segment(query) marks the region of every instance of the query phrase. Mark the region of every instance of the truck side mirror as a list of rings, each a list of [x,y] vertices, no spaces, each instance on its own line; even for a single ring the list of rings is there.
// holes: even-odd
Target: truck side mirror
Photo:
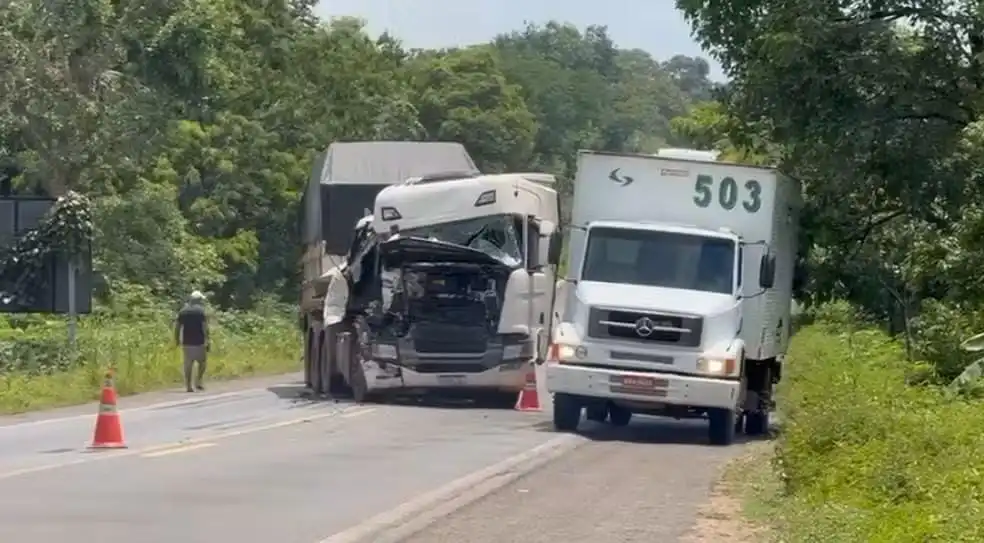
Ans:
[[[769,289],[773,288],[775,279],[775,267],[776,261],[775,256],[766,253],[761,257],[759,269],[759,286],[764,289]]]
[[[540,250],[542,245],[541,241],[541,237],[534,228],[530,228],[528,231],[526,263],[526,269],[531,272],[540,270],[544,265],[540,254]]]
[[[549,245],[547,258],[547,262],[551,265],[559,265],[561,259],[563,247],[563,236],[561,231],[555,230],[551,235],[549,241]]]

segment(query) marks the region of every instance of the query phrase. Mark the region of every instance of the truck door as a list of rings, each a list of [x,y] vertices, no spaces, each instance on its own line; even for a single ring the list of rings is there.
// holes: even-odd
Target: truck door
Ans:
[[[529,309],[530,313],[529,327],[532,337],[536,339],[534,345],[537,350],[535,354],[537,360],[542,360],[541,356],[545,356],[552,319],[553,306],[555,287],[555,279],[553,271],[544,256],[543,246],[548,243],[541,235],[540,225],[538,219],[532,216],[527,218],[525,231],[526,241],[526,267],[530,274]]]

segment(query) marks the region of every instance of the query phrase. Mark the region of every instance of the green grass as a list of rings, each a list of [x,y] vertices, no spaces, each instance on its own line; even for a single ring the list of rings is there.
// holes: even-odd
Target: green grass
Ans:
[[[769,525],[773,539],[785,543],[840,542],[877,543],[975,542],[984,540],[984,403],[949,397],[934,387],[906,385],[915,368],[904,360],[900,346],[878,331],[866,330],[843,332],[844,327],[816,325],[805,328],[795,337],[780,392],[782,431],[773,447],[764,447],[759,457],[771,458],[771,462],[739,462],[729,475],[739,483],[748,515]]]
[[[9,347],[0,351],[0,365],[6,369],[0,376],[0,413],[14,413],[84,403],[98,399],[104,374],[111,368],[115,370],[117,392],[125,395],[168,388],[182,384],[181,351],[174,345],[172,322],[165,316],[137,321],[119,318],[102,318],[93,316],[83,320],[78,331],[77,351],[74,355],[67,347],[65,325],[61,322],[30,326],[25,330],[0,329],[0,346]],[[223,313],[213,318],[213,334],[207,378],[213,380],[282,373],[299,369],[301,342],[296,324],[284,316],[241,313]]]

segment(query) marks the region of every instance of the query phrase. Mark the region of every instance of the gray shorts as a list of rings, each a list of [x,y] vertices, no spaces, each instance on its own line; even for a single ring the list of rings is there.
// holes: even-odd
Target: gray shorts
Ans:
[[[206,346],[202,345],[198,346],[192,345],[184,345],[183,348],[184,363],[186,367],[196,362],[205,363],[207,356],[207,351]]]

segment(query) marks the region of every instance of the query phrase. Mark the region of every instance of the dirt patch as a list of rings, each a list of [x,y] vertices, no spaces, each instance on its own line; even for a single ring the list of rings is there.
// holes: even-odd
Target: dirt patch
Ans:
[[[766,528],[746,518],[742,495],[738,487],[741,481],[727,474],[745,465],[754,457],[762,458],[763,448],[752,445],[752,450],[730,464],[722,474],[712,491],[710,498],[699,510],[695,525],[679,542],[684,543],[718,543],[725,541],[732,543],[759,543],[767,540],[768,536]]]

